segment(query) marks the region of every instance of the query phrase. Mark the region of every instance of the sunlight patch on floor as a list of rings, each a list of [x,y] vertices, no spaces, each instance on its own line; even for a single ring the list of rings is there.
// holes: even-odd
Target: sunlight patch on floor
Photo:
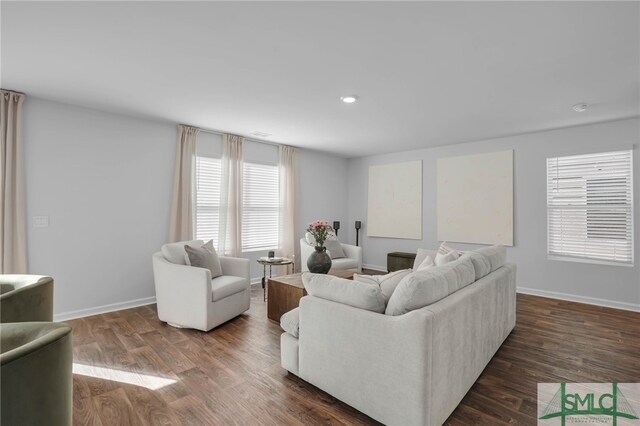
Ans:
[[[143,387],[153,390],[159,389],[177,382],[175,379],[143,374],[110,368],[100,367],[76,363],[73,363],[73,373],[80,375],[92,377],[100,379],[120,382]]]

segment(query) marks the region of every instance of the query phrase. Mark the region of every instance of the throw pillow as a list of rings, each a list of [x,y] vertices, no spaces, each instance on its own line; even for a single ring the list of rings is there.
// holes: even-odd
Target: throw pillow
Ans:
[[[209,269],[211,273],[211,278],[215,278],[222,275],[221,263],[213,245],[213,241],[211,240],[200,247],[194,247],[187,245],[184,246],[185,252],[185,261],[187,265]]]
[[[435,258],[437,254],[437,250],[419,249],[417,249],[417,251],[413,266],[413,269],[416,270],[421,264],[427,256],[431,256],[432,259],[436,259]]]
[[[437,254],[435,258],[435,265],[438,266],[443,265],[454,260],[459,259],[460,255],[458,251],[448,246],[446,242],[443,242],[440,246],[438,250]]]
[[[302,276],[303,285],[309,295],[359,308],[379,313],[385,312],[385,300],[381,290],[380,286],[341,278],[330,275],[320,274],[316,274],[305,272]]]
[[[432,257],[431,256],[427,256],[424,260],[418,267],[415,271],[420,271],[435,267],[435,263]]]
[[[299,337],[299,306],[282,315],[280,322],[281,327],[284,331],[288,333],[294,337]]]
[[[312,246],[315,246],[315,240],[313,236],[310,232],[307,232],[305,235],[305,239],[308,244]]]
[[[385,275],[370,275],[354,274],[353,280],[365,283],[378,285],[381,289],[383,295],[385,299],[385,303],[387,303],[398,285],[406,275],[410,274],[413,271],[410,269],[403,270],[398,270]]]
[[[402,280],[394,292],[387,305],[385,315],[397,316],[427,306],[440,300],[475,281],[475,273],[473,264],[468,256],[441,266],[435,267],[408,275]]]
[[[334,259],[345,258],[346,256],[343,249],[341,244],[334,236],[325,240],[325,246],[331,258]]]

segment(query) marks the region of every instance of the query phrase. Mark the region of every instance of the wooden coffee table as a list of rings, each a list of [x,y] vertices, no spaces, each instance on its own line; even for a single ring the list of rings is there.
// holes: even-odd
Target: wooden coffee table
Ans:
[[[302,282],[301,273],[268,278],[268,287],[267,292],[268,296],[267,305],[267,314],[268,318],[279,323],[281,315],[297,307],[301,298],[307,294]],[[330,270],[329,275],[347,279],[353,279],[354,271],[334,270]]]

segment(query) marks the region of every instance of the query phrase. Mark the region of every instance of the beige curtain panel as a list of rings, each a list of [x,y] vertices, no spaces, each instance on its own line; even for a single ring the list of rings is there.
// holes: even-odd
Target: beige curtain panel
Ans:
[[[279,146],[279,201],[280,205],[279,226],[279,256],[295,259],[294,267],[295,271],[300,271],[299,252],[296,257],[296,248],[300,246],[296,242],[296,233],[298,230],[298,152],[295,148],[288,146]]]
[[[173,200],[171,212],[170,233],[170,242],[186,241],[194,239],[194,188],[196,141],[199,129],[187,126],[178,125],[178,139],[174,183]]]
[[[243,178],[243,159],[242,148],[244,137],[224,134],[223,139],[223,149],[221,163],[220,213],[219,217],[218,252],[223,255],[238,257],[242,254],[241,228],[242,224]]]
[[[7,274],[27,274],[26,215],[25,206],[24,165],[22,139],[22,106],[26,95],[9,91],[0,90],[1,99],[0,116],[0,258],[0,273]]]

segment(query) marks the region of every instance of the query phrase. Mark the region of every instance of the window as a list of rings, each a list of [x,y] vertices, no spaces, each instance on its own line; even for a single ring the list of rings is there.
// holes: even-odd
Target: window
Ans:
[[[243,168],[243,199],[242,222],[242,251],[268,250],[277,248],[279,236],[279,172],[277,166],[245,162]]]
[[[547,159],[548,254],[550,258],[626,265],[633,266],[633,249],[632,150],[560,157]]]
[[[242,252],[276,249],[278,245],[279,233],[279,175],[278,166],[244,162],[243,168],[242,242]],[[218,234],[220,202],[221,168],[220,159],[198,156],[196,160],[196,186],[195,190],[196,206],[196,238],[207,241],[212,238],[215,247],[218,247]]]
[[[220,204],[221,166],[220,159],[198,156],[196,160],[196,239],[207,241],[212,239],[215,247],[218,247],[218,229]]]

